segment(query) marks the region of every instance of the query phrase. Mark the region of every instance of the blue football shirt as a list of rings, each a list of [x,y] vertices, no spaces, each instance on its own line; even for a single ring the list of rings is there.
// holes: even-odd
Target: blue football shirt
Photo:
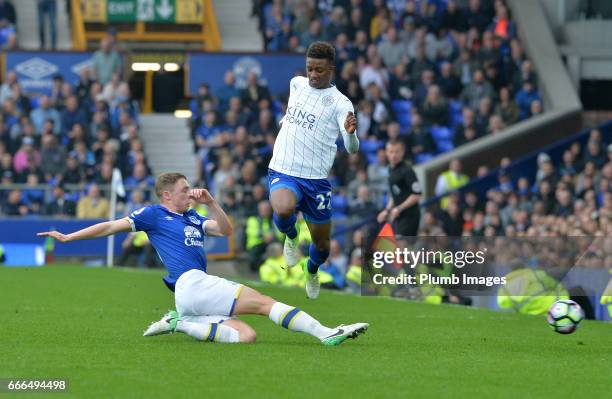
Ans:
[[[200,216],[193,208],[182,214],[174,213],[160,205],[150,205],[135,211],[128,216],[133,231],[145,231],[150,241],[168,272],[168,275],[164,277],[164,282],[173,292],[177,280],[184,273],[192,269],[197,269],[206,272],[206,255],[204,249],[204,239],[205,233],[204,226],[208,218]]]

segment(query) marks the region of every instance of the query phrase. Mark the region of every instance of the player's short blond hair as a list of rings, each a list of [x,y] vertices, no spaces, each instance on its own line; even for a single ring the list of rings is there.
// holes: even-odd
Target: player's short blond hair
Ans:
[[[160,200],[162,197],[162,192],[171,188],[181,179],[187,180],[186,176],[180,173],[164,173],[159,175],[156,181],[155,188],[156,195]]]

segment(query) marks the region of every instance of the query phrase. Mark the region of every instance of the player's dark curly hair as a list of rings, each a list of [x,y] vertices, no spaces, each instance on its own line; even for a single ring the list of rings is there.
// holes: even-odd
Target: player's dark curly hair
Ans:
[[[167,190],[175,184],[181,179],[187,180],[186,176],[180,173],[164,173],[159,175],[156,181],[155,188],[156,195],[161,200],[163,191]]]
[[[326,42],[318,41],[313,43],[309,46],[306,54],[308,58],[325,59],[329,61],[332,65],[335,64],[335,50],[333,46]]]

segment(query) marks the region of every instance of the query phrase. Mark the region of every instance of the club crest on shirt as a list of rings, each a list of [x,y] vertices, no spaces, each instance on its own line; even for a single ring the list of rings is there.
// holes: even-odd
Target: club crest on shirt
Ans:
[[[334,100],[333,96],[329,95],[324,97],[323,96],[322,103],[325,107],[328,107],[332,105],[334,101]]]
[[[197,225],[200,225],[201,223],[200,219],[196,218],[198,217],[193,216],[189,216],[189,220],[193,223]]]
[[[202,235],[200,231],[196,228],[192,226],[185,226],[184,230],[185,238],[184,242],[186,246],[196,246],[203,247]]]

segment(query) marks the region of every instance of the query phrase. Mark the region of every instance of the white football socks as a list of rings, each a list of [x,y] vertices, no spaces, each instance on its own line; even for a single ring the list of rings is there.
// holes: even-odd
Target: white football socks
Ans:
[[[239,337],[239,332],[235,329],[225,325],[217,323],[207,324],[209,323],[200,323],[180,320],[177,324],[176,331],[184,333],[201,341],[205,341],[227,343],[236,343],[240,342]]]
[[[278,302],[276,302],[272,307],[269,316],[270,320],[271,320],[278,325],[290,330],[309,334],[319,339],[325,338],[333,333],[335,330],[324,326],[311,316],[297,308]]]

